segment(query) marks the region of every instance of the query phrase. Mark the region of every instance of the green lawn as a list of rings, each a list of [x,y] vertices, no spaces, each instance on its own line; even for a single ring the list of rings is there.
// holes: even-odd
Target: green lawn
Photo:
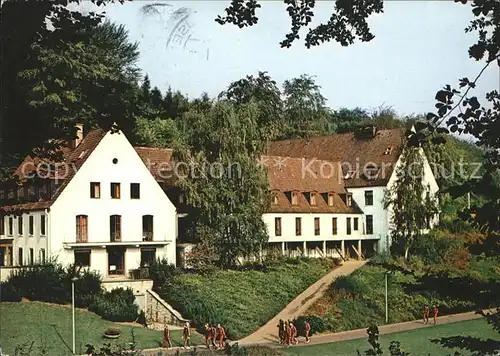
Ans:
[[[23,302],[19,303],[0,303],[0,342],[3,352],[14,356],[15,347],[22,344],[34,342],[34,350],[40,350],[39,347],[46,348],[48,355],[62,356],[71,354],[72,342],[72,320],[70,307],[37,302]],[[81,354],[85,352],[85,344],[92,344],[96,346],[109,342],[126,346],[131,342],[131,332],[132,326],[112,323],[104,320],[95,314],[87,311],[76,310],[75,315],[76,323],[76,351]],[[150,330],[143,327],[135,327],[134,331],[138,348],[151,348],[160,346],[162,339],[162,332]],[[118,340],[108,340],[103,338],[103,331],[110,326],[118,326],[123,333]],[[173,331],[172,340],[174,346],[180,346],[182,341],[181,336],[181,331]],[[202,342],[200,334],[193,334],[192,344],[198,344]]]
[[[437,344],[432,343],[431,339],[455,336],[465,336],[478,337],[482,339],[486,339],[490,338],[500,341],[499,333],[495,331],[488,325],[484,319],[476,319],[474,320],[435,326],[404,332],[390,334],[381,336],[380,341],[384,349],[384,354],[388,353],[388,346],[391,341],[396,340],[400,342],[402,349],[416,356],[440,356],[453,355],[454,351],[461,351],[457,349],[450,349],[444,348]],[[364,350],[370,348],[366,338],[347,341],[309,346],[292,347],[288,349],[281,349],[286,355],[311,356],[356,356],[356,350],[360,350],[364,355]]]
[[[207,323],[221,323],[225,327],[230,339],[234,340],[246,336],[271,319],[299,294],[331,270],[334,261],[326,259],[292,259],[272,264],[263,270],[247,270],[243,271],[227,270],[219,270],[209,274],[184,274],[177,276],[168,284],[161,286],[159,294],[185,317],[194,321],[198,326]]]

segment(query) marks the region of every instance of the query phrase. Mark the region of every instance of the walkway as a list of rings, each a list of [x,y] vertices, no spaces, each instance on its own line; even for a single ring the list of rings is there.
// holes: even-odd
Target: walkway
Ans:
[[[336,277],[348,275],[368,262],[351,260],[344,262],[343,265],[333,270],[309,287],[302,293],[298,296],[279,313],[266,324],[252,334],[237,342],[241,344],[250,344],[275,342],[278,340],[277,335],[277,326],[280,319],[285,320],[292,320],[297,317],[304,314],[314,302],[324,295],[333,281]]]

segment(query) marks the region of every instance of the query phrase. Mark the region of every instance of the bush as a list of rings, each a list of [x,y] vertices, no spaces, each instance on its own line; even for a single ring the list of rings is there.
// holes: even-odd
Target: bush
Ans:
[[[169,263],[166,259],[159,259],[154,261],[149,268],[149,277],[154,281],[154,287],[161,286],[173,280],[173,278],[181,273],[174,265]]]
[[[19,302],[23,299],[22,298],[19,292],[15,286],[11,283],[6,282],[2,282],[1,284],[0,282],[0,302]]]
[[[312,315],[308,315],[306,316],[300,316],[293,321],[294,325],[296,326],[297,330],[299,336],[305,336],[305,332],[304,325],[305,321],[308,321],[311,327],[310,333],[309,334],[310,336],[317,333],[321,333],[326,331],[326,325],[324,319],[318,316]]]
[[[462,240],[456,238],[452,238],[444,236],[438,232],[434,232],[434,233],[423,235],[416,239],[410,251],[410,254],[419,256],[427,264],[440,264],[447,261],[447,257],[448,257],[463,248],[464,244]]]
[[[107,335],[120,335],[121,333],[121,332],[120,328],[116,327],[108,327],[105,331],[104,333]]]
[[[105,292],[99,295],[95,296],[90,304],[88,309],[93,312],[108,320],[117,322],[134,321],[138,318],[138,307],[135,303],[135,298],[131,289],[126,289],[118,288],[109,292]]]

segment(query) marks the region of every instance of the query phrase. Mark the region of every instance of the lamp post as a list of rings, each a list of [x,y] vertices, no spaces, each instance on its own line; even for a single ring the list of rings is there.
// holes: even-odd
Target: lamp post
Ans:
[[[388,276],[393,273],[391,272],[393,271],[386,271],[385,274],[385,323],[388,324]]]
[[[75,281],[78,279],[75,277],[71,279],[72,287],[72,348],[73,354],[76,354],[76,346],[75,327]]]

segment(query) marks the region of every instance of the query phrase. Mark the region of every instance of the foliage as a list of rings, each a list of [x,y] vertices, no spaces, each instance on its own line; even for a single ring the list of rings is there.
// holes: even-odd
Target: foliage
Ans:
[[[321,333],[327,330],[324,321],[322,318],[315,315],[308,315],[304,316],[300,316],[292,321],[296,327],[299,336],[305,336],[304,321],[308,321],[311,327],[309,335],[312,335],[316,333]]]
[[[433,231],[428,234],[421,235],[414,243],[411,249],[412,254],[422,259],[424,263],[428,265],[439,264],[448,264],[453,265],[455,258],[462,257],[462,252],[459,252],[464,249],[464,242],[460,239],[446,236],[441,234],[437,231]],[[458,258],[455,262],[459,262]],[[466,259],[468,260],[468,255]]]
[[[106,319],[117,322],[130,321],[136,320],[138,316],[138,307],[135,303],[135,297],[132,290],[129,288],[125,289],[121,288],[116,288],[109,292],[105,292],[99,295],[96,295],[90,303],[88,310],[92,311]]]
[[[107,335],[120,335],[121,333],[120,329],[116,327],[109,327],[103,332]]]
[[[392,244],[391,248],[399,248],[403,250],[405,258],[408,259],[410,250],[415,240],[421,236],[422,230],[430,228],[433,220],[438,213],[438,208],[435,193],[431,191],[430,186],[426,186],[421,182],[424,175],[424,158],[420,149],[412,147],[406,147],[403,151],[400,157],[400,166],[396,168],[396,179],[391,187],[386,190],[384,200],[384,209],[391,209],[391,236]]]
[[[75,286],[75,305],[80,307],[87,306],[89,301],[93,296],[101,292],[101,284],[100,277],[97,273],[79,269],[74,266],[70,266],[65,268],[60,264],[53,262],[27,267],[21,269],[11,276],[7,281],[2,284],[2,288],[6,287],[6,300],[2,291],[2,301],[14,301],[21,297],[27,298],[33,300],[43,301],[62,304],[71,302],[71,279],[76,276]],[[20,296],[12,299],[12,294]]]
[[[210,274],[205,275],[190,273],[177,276],[170,282],[157,289],[158,294],[176,309],[180,311],[183,316],[192,320],[193,324],[201,330],[206,323],[220,324],[224,326],[228,335],[233,340],[249,334],[258,327],[264,324],[306,288],[326,273],[331,269],[331,261],[319,259],[299,259],[292,263],[282,262],[273,264],[260,271],[254,270],[237,271],[233,270],[217,270]]]
[[[193,233],[196,241],[213,246],[218,262],[222,266],[235,266],[238,257],[255,255],[268,238],[264,223],[261,218],[267,203],[267,183],[264,169],[256,164],[265,148],[265,141],[256,124],[259,107],[253,104],[236,106],[228,102],[220,101],[213,105],[207,113],[191,111],[185,116],[186,125],[191,128],[187,138],[189,149],[177,152],[178,162],[190,162],[189,168],[182,167],[180,186],[185,192],[187,203],[194,209],[188,216],[194,227]]]
[[[161,286],[171,281],[176,276],[180,274],[180,271],[172,264],[166,259],[156,259],[149,267],[149,277],[153,280],[154,284],[154,288]]]

